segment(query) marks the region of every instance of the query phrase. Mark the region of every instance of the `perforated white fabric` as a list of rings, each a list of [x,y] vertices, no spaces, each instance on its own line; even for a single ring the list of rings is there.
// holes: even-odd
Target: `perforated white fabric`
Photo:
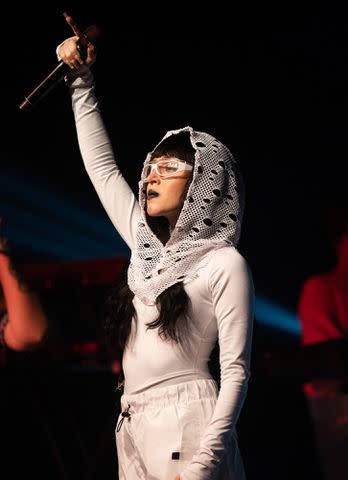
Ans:
[[[229,245],[236,247],[239,239],[244,206],[244,188],[242,178],[237,164],[230,150],[215,138],[207,133],[195,131],[190,127],[168,131],[159,144],[167,137],[184,131],[189,132],[192,145],[196,151],[193,175],[180,215],[167,243],[163,245],[147,224],[145,212],[145,188],[144,181],[139,181],[139,202],[141,209],[141,217],[137,227],[137,244],[132,253],[130,266],[128,270],[128,281],[130,289],[147,305],[155,305],[157,296],[174,284],[181,281],[186,282],[193,278],[205,254],[210,250]],[[152,152],[149,152],[144,163],[144,168],[150,160]]]

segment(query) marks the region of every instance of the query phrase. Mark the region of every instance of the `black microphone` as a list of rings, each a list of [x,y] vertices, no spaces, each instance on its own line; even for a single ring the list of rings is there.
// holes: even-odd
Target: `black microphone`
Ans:
[[[39,85],[26,96],[19,106],[19,109],[23,111],[27,111],[34,107],[37,103],[53,89],[64,77],[71,68],[62,61],[41,81]]]
[[[56,67],[29,93],[19,105],[19,109],[23,111],[29,111],[57,85],[61,82],[67,73],[71,71],[70,67],[61,60]],[[79,42],[79,49],[82,59],[85,60],[87,55],[87,51],[86,44],[89,42],[94,44],[99,35],[99,29],[95,26],[89,26],[83,36]]]

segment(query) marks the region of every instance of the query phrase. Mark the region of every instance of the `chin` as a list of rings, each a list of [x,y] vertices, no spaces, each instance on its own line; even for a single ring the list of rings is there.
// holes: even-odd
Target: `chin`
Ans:
[[[158,211],[150,209],[147,209],[146,211],[148,216],[153,217],[163,216],[163,212],[162,211]]]

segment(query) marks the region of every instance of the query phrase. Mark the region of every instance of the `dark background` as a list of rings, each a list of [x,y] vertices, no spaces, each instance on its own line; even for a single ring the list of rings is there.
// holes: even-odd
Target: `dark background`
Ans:
[[[136,193],[139,172],[146,154],[168,130],[188,125],[213,134],[230,148],[239,162],[246,182],[247,203],[240,249],[251,265],[257,294],[295,315],[299,293],[305,278],[332,267],[334,258],[323,232],[321,207],[336,195],[346,192],[347,116],[347,55],[346,12],[331,2],[260,2],[256,5],[224,2],[211,4],[170,2],[156,6],[102,2],[82,7],[77,4],[52,2],[48,5],[7,6],[2,12],[2,92],[1,189],[0,212],[5,218],[5,231],[18,258],[25,263],[109,257],[120,254],[128,256],[128,250],[115,233],[101,206],[85,172],[79,154],[68,92],[63,84],[58,85],[31,113],[20,112],[18,106],[24,98],[56,65],[55,47],[71,33],[61,13],[65,10],[84,28],[97,23],[102,33],[98,46],[98,59],[93,69],[97,84],[96,91],[121,170]],[[268,478],[317,478],[311,448],[311,433],[299,383],[288,377],[269,380],[261,376],[253,380],[241,427],[241,440],[249,461],[249,478],[258,478],[259,471],[267,471]],[[299,339],[282,331],[281,318],[277,330],[263,330],[256,315],[256,328],[267,347],[298,344]],[[92,377],[87,374],[81,382],[81,393],[73,389],[76,405]],[[113,378],[104,381],[106,403]],[[69,376],[60,383],[70,389]],[[81,473],[79,478],[94,478],[92,474]]]
[[[59,198],[78,206],[100,223],[85,222],[96,235],[103,224],[105,245],[86,251],[85,258],[128,252],[115,236],[84,171],[79,155],[69,97],[64,85],[60,84],[29,114],[19,111],[18,106],[24,98],[56,64],[55,48],[71,32],[61,13],[67,10],[82,27],[97,23],[102,33],[94,71],[101,107],[122,171],[136,192],[139,171],[145,155],[167,130],[187,125],[211,133],[228,145],[241,165],[247,188],[247,206],[240,248],[250,262],[258,291],[292,310],[296,304],[300,286],[307,276],[327,268],[333,262],[320,227],[320,205],[335,192],[346,189],[345,165],[346,149],[345,121],[347,62],[344,14],[328,3],[312,5],[293,2],[266,3],[255,7],[215,3],[207,7],[191,4],[193,11],[189,14],[189,4],[177,2],[157,7],[126,5],[111,10],[107,1],[88,7],[66,3],[45,7],[33,5],[4,10],[2,129],[2,171],[36,183],[38,189],[54,192]],[[43,261],[56,258],[81,258],[84,242],[75,243],[62,254],[51,248],[41,249],[34,242],[18,243],[20,235],[11,231],[12,213],[5,205],[3,214],[7,223],[7,232],[25,260]],[[39,231],[44,230],[48,217],[58,229],[65,212],[55,205],[35,221]],[[13,180],[12,194],[16,202],[23,194],[22,187]],[[29,221],[22,230],[31,234]]]

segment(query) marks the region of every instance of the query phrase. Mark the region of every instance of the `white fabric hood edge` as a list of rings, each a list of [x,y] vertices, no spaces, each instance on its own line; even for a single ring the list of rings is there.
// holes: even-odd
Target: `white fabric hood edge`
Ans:
[[[128,286],[140,300],[147,305],[154,305],[158,296],[172,285],[181,281],[185,283],[194,278],[197,270],[202,264],[202,259],[209,251],[229,245],[236,248],[240,236],[244,205],[244,185],[237,163],[229,149],[215,138],[207,133],[196,131],[188,126],[180,129],[168,131],[154,149],[167,137],[182,132],[189,132],[191,143],[195,151],[195,162],[192,181],[189,187],[180,215],[167,243],[163,245],[147,224],[145,210],[146,199],[144,191],[144,180],[139,181],[139,202],[141,210],[141,218],[138,223],[136,235],[137,246],[132,252],[128,275]],[[152,151],[148,153],[144,163],[144,168],[151,159]]]

